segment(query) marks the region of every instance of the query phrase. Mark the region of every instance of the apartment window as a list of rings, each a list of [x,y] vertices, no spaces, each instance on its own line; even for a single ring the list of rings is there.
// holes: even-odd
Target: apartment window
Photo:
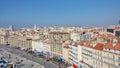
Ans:
[[[120,57],[118,57],[119,62],[120,61]]]
[[[61,37],[62,38],[63,38],[62,34]]]
[[[113,56],[113,60],[115,58],[114,54]]]

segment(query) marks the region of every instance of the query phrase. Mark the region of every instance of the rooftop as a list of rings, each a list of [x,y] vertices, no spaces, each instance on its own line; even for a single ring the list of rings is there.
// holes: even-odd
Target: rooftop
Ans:
[[[99,43],[92,49],[103,50],[104,44],[101,44]]]

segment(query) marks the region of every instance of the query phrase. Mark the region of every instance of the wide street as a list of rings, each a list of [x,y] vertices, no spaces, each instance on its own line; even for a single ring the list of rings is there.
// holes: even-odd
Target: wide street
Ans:
[[[1,51],[0,52],[1,56],[0,57],[7,61],[8,63],[8,67],[10,63],[11,64],[16,68],[45,68],[43,66],[38,63],[32,61],[20,56],[9,52],[4,49],[2,49],[0,48]]]
[[[39,58],[37,57],[33,57],[35,56],[31,55],[24,51],[12,48],[13,47],[8,47],[4,45],[0,45],[0,48],[2,48],[7,51],[14,54],[25,58],[34,62],[39,63],[39,64],[44,66],[46,68],[58,68],[58,66],[57,66],[51,62],[49,60],[48,62],[44,59]],[[40,66],[40,68],[41,68],[41,67]]]

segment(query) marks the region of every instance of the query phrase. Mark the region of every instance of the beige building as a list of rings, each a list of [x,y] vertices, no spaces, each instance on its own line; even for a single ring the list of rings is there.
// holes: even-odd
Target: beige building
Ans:
[[[7,38],[6,40],[5,35],[0,35],[0,44],[6,44],[7,42]]]
[[[49,34],[49,38],[53,40],[65,41],[70,39],[70,34],[66,32],[50,32]]]
[[[120,68],[120,43],[115,43],[107,42],[106,46],[103,48],[104,51],[102,55],[103,56],[104,66],[107,68]]]
[[[62,52],[62,57],[65,61],[69,63],[69,54],[68,45],[67,45],[63,47]]]
[[[94,63],[93,68],[104,68],[103,64],[104,64],[102,57],[103,59],[102,54],[102,53],[104,45],[105,44],[101,44],[99,43],[95,45],[92,49],[92,63],[93,65]],[[106,67],[105,66],[105,68],[106,68]]]
[[[49,35],[49,39],[53,40],[52,41],[51,47],[51,51],[52,57],[56,57],[57,58],[62,57],[62,49],[64,45],[63,44],[64,42],[70,39],[70,37],[69,33],[65,32],[50,32]]]
[[[69,62],[69,49],[68,44],[71,42],[69,41],[65,41],[62,45],[62,57],[68,64]]]
[[[82,46],[82,58],[84,65],[85,68],[119,68],[120,66],[120,60],[119,62],[120,58],[120,50],[119,52],[120,48],[120,44],[118,43],[106,42],[108,43],[104,44],[98,43],[92,46]]]
[[[11,45],[23,48],[28,50],[32,50],[32,39],[30,38],[25,37],[21,36],[12,36],[14,37],[9,37],[8,39],[8,43]]]
[[[62,42],[56,41],[54,41],[51,45],[51,51],[52,57],[57,58],[62,57]]]
[[[82,46],[82,60],[84,63],[84,67],[87,68],[92,68],[93,66],[92,59],[93,61],[92,56],[92,49],[86,46]]]

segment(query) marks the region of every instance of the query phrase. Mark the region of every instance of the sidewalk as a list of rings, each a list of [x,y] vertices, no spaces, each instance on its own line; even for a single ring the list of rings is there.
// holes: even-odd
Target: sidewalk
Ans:
[[[38,63],[32,61],[18,55],[14,54],[11,53],[6,51],[7,50],[3,50],[3,52],[1,53],[7,61],[8,61],[12,64],[13,64],[18,68],[46,68],[44,67]],[[8,56],[11,55],[11,58]]]

